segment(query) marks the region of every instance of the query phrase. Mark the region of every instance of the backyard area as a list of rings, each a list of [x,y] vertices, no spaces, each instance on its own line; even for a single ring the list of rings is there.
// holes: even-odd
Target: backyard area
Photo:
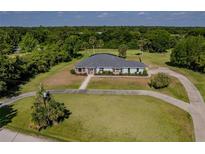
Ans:
[[[64,141],[194,141],[192,120],[189,114],[176,107],[154,98],[147,96],[139,96],[95,95],[73,94],[59,94],[54,96],[57,101],[64,102],[66,106],[72,113],[69,118],[60,124],[39,132],[29,128],[31,117],[31,106],[34,100],[34,97],[26,98],[15,103],[12,107],[12,111],[16,111],[16,115],[14,115],[6,127],[26,133],[31,133],[45,136]],[[0,109],[0,115],[5,117],[5,114],[11,110],[4,110]]]

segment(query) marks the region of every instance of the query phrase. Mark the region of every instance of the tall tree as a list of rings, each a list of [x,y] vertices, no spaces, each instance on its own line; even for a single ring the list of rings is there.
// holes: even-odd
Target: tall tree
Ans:
[[[148,39],[150,43],[149,43],[147,48],[148,48],[150,52],[157,52],[161,53],[162,52],[166,52],[167,48],[168,50],[170,46],[170,34],[165,30],[151,30],[153,31],[149,31],[146,35],[147,40]]]
[[[98,40],[96,44],[97,48],[102,48],[104,46],[104,42],[101,38],[100,40]]]
[[[0,54],[7,54],[12,53],[13,45],[12,47],[11,41],[12,43],[11,38],[8,32],[6,31],[0,30]]]
[[[68,118],[69,114],[72,114],[66,108],[63,103],[60,103],[56,101],[55,100],[50,93],[46,91],[42,85],[40,85],[38,92],[37,90],[35,101],[32,107],[32,123],[31,127],[35,127],[34,128],[39,130],[47,128],[48,126],[52,126],[52,124],[57,123],[58,123],[66,118]]]
[[[0,55],[0,80],[1,83],[0,94],[1,97],[3,93],[6,92],[6,91],[8,87],[12,87],[13,89],[13,85],[15,85],[17,81],[20,77],[20,73],[21,73],[18,66],[16,65],[16,61],[15,59],[11,59],[6,56],[2,55]]]
[[[89,43],[92,47],[93,49],[93,53],[95,53],[94,50],[96,43],[97,40],[95,36],[91,36],[89,39]]]
[[[119,46],[118,51],[120,57],[125,58],[126,58],[127,46],[128,45],[123,44]]]
[[[199,36],[191,36],[184,39],[177,43],[177,44],[173,51],[172,50],[170,61],[171,59],[171,63],[179,66],[186,67],[192,69],[196,71],[205,72],[205,40],[203,37]]]
[[[22,39],[20,43],[20,48],[21,52],[30,52],[34,50],[38,43],[37,39],[34,38],[33,35],[29,34],[31,33],[26,33],[26,34]]]
[[[78,51],[79,51],[79,50],[81,46],[81,42],[78,36],[76,35],[72,35],[70,36],[66,39],[64,44],[63,46],[63,50],[64,50],[72,57],[76,56]]]
[[[83,43],[82,41],[81,48],[82,50],[86,52],[86,54],[88,54],[88,50],[86,50],[90,47],[89,46],[88,42],[84,41]]]

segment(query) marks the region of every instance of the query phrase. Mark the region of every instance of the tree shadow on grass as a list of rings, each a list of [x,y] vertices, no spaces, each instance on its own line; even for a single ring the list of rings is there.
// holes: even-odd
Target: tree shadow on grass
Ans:
[[[182,68],[189,69],[185,66],[182,66],[174,64],[169,61],[170,62],[165,62],[166,65],[176,68]],[[194,71],[193,69],[192,71]]]
[[[80,53],[76,53],[74,56],[74,58],[81,59],[83,56],[84,55]]]
[[[4,98],[2,97],[8,98],[16,96],[18,96],[20,93],[19,88],[20,90],[20,84],[9,84],[11,85],[7,85],[7,90],[4,92],[0,93],[0,98]]]
[[[167,65],[170,66],[177,66],[175,65],[169,61],[164,63]]]
[[[64,121],[64,120],[69,118],[72,113],[73,112],[69,112],[71,111],[67,109],[64,109],[64,116],[60,117],[59,117],[58,121],[59,123]]]
[[[17,110],[13,109],[13,106],[11,105],[7,106],[5,106],[0,108],[0,128],[4,126],[5,126],[11,122],[13,118],[17,115]]]

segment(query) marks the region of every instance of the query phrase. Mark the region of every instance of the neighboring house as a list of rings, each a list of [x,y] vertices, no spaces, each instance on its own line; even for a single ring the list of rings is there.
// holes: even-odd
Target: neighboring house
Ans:
[[[100,54],[95,54],[84,60],[75,65],[75,70],[76,74],[99,74],[108,73],[117,75],[122,74],[137,74],[135,75],[141,74],[143,73],[146,68],[147,70],[147,65],[146,65],[143,63],[135,61],[128,61],[124,59],[119,57],[112,54],[102,53],[98,53]]]

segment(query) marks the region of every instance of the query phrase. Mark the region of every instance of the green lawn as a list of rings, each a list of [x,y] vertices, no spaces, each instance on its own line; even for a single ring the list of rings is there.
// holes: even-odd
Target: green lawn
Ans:
[[[200,92],[204,100],[205,100],[205,74],[200,73],[198,72],[194,72],[194,71],[183,68],[170,67],[170,69],[171,69],[180,73],[186,76],[197,88]]]
[[[175,78],[172,77],[171,80],[170,86],[162,89],[158,89],[150,88],[150,86],[148,84],[150,79],[142,78],[92,78],[88,86],[88,89],[116,89],[133,90],[151,90],[155,91],[169,95],[178,99],[180,99],[186,102],[189,102],[189,100],[186,92],[184,87],[183,86],[180,82],[180,81]]]
[[[30,113],[31,111],[31,107],[34,97],[27,98],[19,101],[12,108],[17,110],[17,114],[6,127],[29,133],[39,134],[61,140],[68,141],[194,141],[192,120],[189,114],[176,107],[154,98],[146,96],[128,96],[106,95],[94,95],[72,94],[59,94],[55,96],[56,100],[65,103],[72,113],[69,119],[67,119],[62,123],[42,131],[38,132],[30,128],[29,127],[31,117]],[[0,110],[0,115],[4,117],[9,117],[2,114],[5,114],[5,110]]]
[[[163,66],[167,66],[166,63],[167,62],[169,62],[170,50],[169,52],[160,54],[159,53],[155,53],[143,52],[143,53],[142,58],[142,62],[144,62],[144,63],[149,65],[149,67]],[[127,60],[132,60],[139,61],[139,56],[136,54],[141,53],[142,53],[140,50],[127,50]],[[112,53],[110,54],[118,55],[118,50],[116,49],[95,49],[95,53]],[[87,51],[83,52],[86,53],[86,52]]]
[[[70,73],[70,71],[73,67],[73,65],[77,63],[80,60],[76,60],[76,58],[74,61],[61,63],[51,68],[48,72],[37,75],[28,82],[25,84],[21,86],[20,91],[23,93],[32,91],[36,91],[40,83],[44,84],[45,88],[48,89],[66,89],[64,88],[78,89],[80,85],[84,78],[83,76],[79,76],[73,75]]]

